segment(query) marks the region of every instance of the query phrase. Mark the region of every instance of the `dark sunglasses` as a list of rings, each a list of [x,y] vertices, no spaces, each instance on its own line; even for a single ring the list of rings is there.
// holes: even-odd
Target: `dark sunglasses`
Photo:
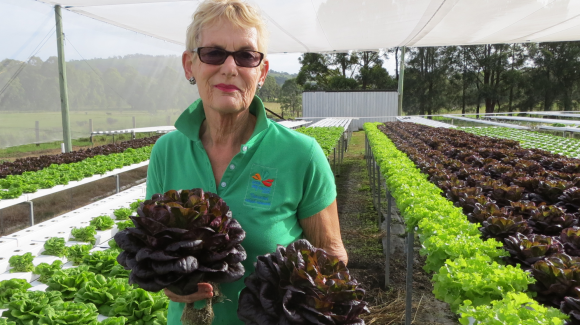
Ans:
[[[223,64],[229,55],[232,55],[237,66],[244,67],[258,67],[263,59],[264,54],[260,52],[249,50],[242,50],[233,52],[227,51],[223,49],[212,47],[198,47],[192,51],[197,53],[201,61],[201,62],[212,65],[219,65]]]

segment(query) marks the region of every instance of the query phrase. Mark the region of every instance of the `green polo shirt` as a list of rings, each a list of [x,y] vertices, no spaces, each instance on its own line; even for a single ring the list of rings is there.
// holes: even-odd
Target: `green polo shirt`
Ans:
[[[167,134],[158,139],[151,154],[147,180],[147,197],[170,190],[201,188],[205,191],[215,193],[225,200],[233,214],[246,232],[246,237],[242,244],[247,252],[247,259],[243,262],[246,276],[254,271],[254,263],[259,255],[274,252],[278,244],[285,246],[302,237],[302,229],[298,220],[314,215],[329,206],[337,198],[334,177],[329,164],[321,148],[314,139],[284,127],[267,119],[262,101],[256,96],[248,109],[257,119],[255,129],[250,139],[240,147],[240,152],[233,157],[220,182],[216,185],[208,156],[199,137],[199,131],[205,116],[201,99],[194,102],[178,119],[174,125],[178,130]],[[238,294],[245,286],[242,279],[233,283],[221,284],[220,287],[228,300],[213,306],[215,314],[213,324],[228,325],[243,324],[237,317]],[[168,311],[168,325],[181,325],[180,317],[185,304],[171,302]],[[195,304],[199,308],[204,305],[203,301]]]

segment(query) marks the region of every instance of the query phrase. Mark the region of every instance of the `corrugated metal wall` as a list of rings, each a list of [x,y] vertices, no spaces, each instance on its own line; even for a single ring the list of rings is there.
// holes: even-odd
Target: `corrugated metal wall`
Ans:
[[[323,118],[331,117],[358,118],[352,121],[351,126],[352,130],[362,129],[364,123],[369,122],[381,122],[394,121],[398,110],[398,93],[395,91],[370,91],[366,92],[362,91],[346,92],[304,92],[302,97],[303,103],[303,118],[314,121],[315,122]]]

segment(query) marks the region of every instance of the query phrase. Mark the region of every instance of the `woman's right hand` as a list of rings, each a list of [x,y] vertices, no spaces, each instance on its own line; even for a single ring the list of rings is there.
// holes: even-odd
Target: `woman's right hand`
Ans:
[[[211,284],[207,283],[198,283],[198,291],[192,294],[184,296],[176,294],[165,288],[164,292],[169,299],[174,302],[183,303],[191,303],[205,299],[213,298],[213,288]]]

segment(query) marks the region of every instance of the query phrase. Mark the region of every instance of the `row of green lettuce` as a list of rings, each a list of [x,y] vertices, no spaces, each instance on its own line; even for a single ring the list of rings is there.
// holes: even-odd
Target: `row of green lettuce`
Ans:
[[[519,141],[522,148],[533,148],[545,150],[554,153],[574,158],[580,157],[580,140],[575,138],[567,138],[551,134],[536,132],[525,130],[519,130],[501,127],[465,127],[460,129],[466,132],[482,136],[486,136],[494,138],[506,139]]]
[[[35,267],[32,262],[33,258],[30,252],[20,256],[12,256],[10,260],[11,272],[32,272],[41,276],[38,281],[47,285],[46,291],[30,291],[31,285],[24,279],[15,279],[0,281],[0,309],[6,309],[0,317],[0,325],[71,324],[108,325],[136,324],[143,325],[157,325],[166,324],[168,299],[162,292],[151,293],[128,283],[129,272],[116,261],[120,250],[113,238],[109,241],[110,249],[91,252],[92,244],[82,244],[66,247],[64,238],[54,237],[45,242],[43,255],[64,256],[77,267],[64,269],[62,260],[55,260],[52,264],[42,263]],[[130,207],[115,210],[116,220],[125,220],[116,223],[119,230],[134,225],[125,213],[133,213],[138,207],[141,200],[132,203]],[[108,216],[103,216],[93,219],[90,226],[78,230],[83,230],[99,228],[110,229],[116,222]],[[87,237],[74,239],[86,242],[94,242],[94,233],[87,233]],[[98,314],[111,317],[98,323]],[[84,237],[78,234],[74,237]]]
[[[452,311],[460,314],[460,323],[465,325],[486,324],[563,324],[568,317],[555,308],[546,308],[531,298],[536,294],[527,291],[528,285],[535,281],[529,274],[519,268],[504,264],[499,257],[509,255],[501,248],[502,244],[493,239],[484,241],[480,238],[479,225],[470,223],[460,208],[440,195],[441,190],[427,180],[427,175],[423,174],[407,156],[396,148],[392,141],[376,127],[381,123],[365,123],[364,128],[376,161],[386,181],[387,186],[397,205],[408,229],[418,227],[418,236],[422,246],[420,253],[427,256],[424,269],[429,272],[435,272],[433,276],[435,298],[448,303]]]
[[[129,284],[128,279],[128,273],[121,266],[117,276],[110,275],[114,269],[119,269],[119,265],[113,265],[117,255],[111,253],[96,252],[85,256],[92,265],[83,264],[76,268],[61,269],[57,266],[53,274],[45,280],[48,287],[45,291],[29,291],[30,284],[22,279],[13,279],[0,282],[0,306],[8,309],[1,314],[0,324],[18,325],[41,324],[60,324],[121,325],[126,324],[157,325],[166,324],[168,299],[162,292],[156,293],[151,293]],[[98,322],[99,314],[112,317],[102,322]],[[100,270],[108,270],[108,273],[96,273]],[[107,264],[108,268],[102,268],[101,264]]]
[[[79,181],[83,179],[97,174],[101,175],[113,170],[148,160],[152,149],[153,145],[148,146],[136,149],[130,148],[121,153],[114,153],[109,155],[92,157],[79,162],[67,164],[55,164],[41,170],[25,172],[20,175],[9,175],[5,178],[0,180],[0,199],[12,199],[17,198],[26,193],[31,193],[35,192],[39,189],[46,189],[51,188],[57,185],[65,185],[72,181]]]
[[[301,127],[296,129],[297,132],[307,135],[314,138],[319,144],[327,157],[332,153],[333,148],[335,148],[339,139],[344,132],[344,127],[312,127],[308,128],[304,127]]]

